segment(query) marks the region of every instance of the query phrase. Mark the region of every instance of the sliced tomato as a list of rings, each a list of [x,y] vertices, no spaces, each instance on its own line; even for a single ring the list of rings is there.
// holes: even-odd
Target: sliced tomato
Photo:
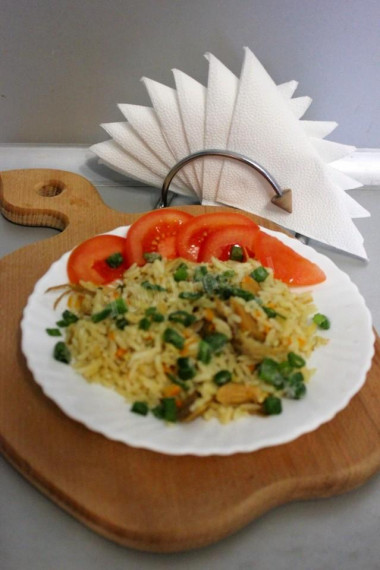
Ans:
[[[70,282],[75,284],[81,281],[89,281],[99,285],[109,283],[122,276],[127,267],[124,250],[125,246],[125,238],[112,235],[99,235],[85,241],[75,248],[69,257],[67,269]],[[114,256],[117,254],[116,261],[109,260],[110,256]]]
[[[177,244],[179,256],[193,261],[197,261],[201,245],[211,233],[222,228],[227,229],[230,225],[239,226],[245,226],[246,228],[259,229],[255,222],[243,214],[236,212],[216,212],[200,215],[195,217],[184,225],[178,235],[177,240]]]
[[[142,216],[130,227],[126,237],[125,250],[126,256],[129,264],[135,263],[140,266],[146,263],[144,256],[145,253],[158,252],[164,257],[169,258],[174,258],[178,256],[176,237],[180,229],[187,222],[193,218],[192,214],[178,210],[169,208],[165,208],[150,212]]]
[[[326,278],[325,274],[318,265],[305,258],[286,245],[280,240],[261,231],[256,237],[255,246],[255,256],[263,266],[272,268],[274,273],[274,277],[292,286],[303,286],[314,285],[323,282]]]
[[[243,250],[245,258],[254,256],[255,246],[255,240],[259,230],[257,226],[252,227],[233,225],[214,230],[209,234],[200,246],[198,257],[198,261],[203,262],[209,262],[213,256],[223,261],[230,259],[231,249],[234,245],[240,246]]]

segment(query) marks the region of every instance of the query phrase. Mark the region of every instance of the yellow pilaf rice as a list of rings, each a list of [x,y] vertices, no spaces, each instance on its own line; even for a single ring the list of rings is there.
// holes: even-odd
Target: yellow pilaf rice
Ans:
[[[80,318],[66,329],[66,343],[72,355],[71,365],[89,382],[95,382],[115,390],[131,403],[144,402],[150,410],[156,408],[165,397],[175,397],[179,419],[190,421],[198,416],[205,419],[216,418],[223,424],[244,416],[263,412],[263,401],[271,394],[282,397],[285,393],[259,377],[260,363],[265,357],[284,363],[291,351],[307,360],[314,349],[326,341],[317,335],[317,328],[311,318],[317,311],[310,292],[295,294],[285,283],[273,278],[271,270],[265,280],[258,283],[248,275],[261,264],[252,259],[244,262],[213,260],[202,265],[205,272],[236,291],[254,291],[253,299],[247,300],[235,294],[226,299],[211,287],[217,282],[208,276],[208,283],[194,279],[194,271],[199,272],[199,264],[180,259],[170,260],[158,259],[141,267],[133,266],[127,270],[122,281],[100,287],[90,283],[82,283],[79,289],[70,293],[68,308]],[[225,335],[226,342],[221,349],[213,352],[209,363],[198,359],[200,342],[215,333]],[[118,298],[124,299],[128,311],[119,316],[115,310],[98,322],[93,322],[91,316],[100,313]],[[178,358],[186,358],[196,372],[193,378],[181,380],[178,375]],[[184,345],[180,348],[164,340],[167,328],[174,329],[182,339]],[[231,376],[228,389],[215,383],[214,376],[222,370],[230,371]],[[190,326],[172,320],[172,314],[182,310],[194,317]],[[186,280],[176,280],[174,276],[176,271],[185,262],[187,269]],[[305,365],[298,369],[307,383],[312,373]],[[197,300],[181,298],[182,293],[203,293]]]

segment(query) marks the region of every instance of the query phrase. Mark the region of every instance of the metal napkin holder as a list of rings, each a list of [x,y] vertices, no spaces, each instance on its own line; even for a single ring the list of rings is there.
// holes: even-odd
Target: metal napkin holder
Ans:
[[[168,193],[171,182],[175,176],[184,166],[198,158],[212,156],[232,159],[250,166],[257,172],[263,176],[274,190],[275,194],[270,201],[275,205],[289,213],[292,213],[292,193],[290,189],[282,189],[272,175],[261,165],[252,159],[241,154],[226,150],[210,149],[196,152],[187,156],[174,165],[165,177],[161,190],[161,198],[157,205],[158,208],[164,208],[168,206]]]

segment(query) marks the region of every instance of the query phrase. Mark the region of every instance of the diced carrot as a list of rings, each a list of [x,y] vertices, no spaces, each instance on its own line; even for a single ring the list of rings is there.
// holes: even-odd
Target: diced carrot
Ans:
[[[164,363],[163,365],[163,369],[165,373],[165,374],[169,374],[173,372],[174,366],[170,366]]]
[[[125,355],[127,351],[124,349],[120,347],[116,350],[115,354],[116,358],[121,358]]]
[[[246,275],[242,280],[241,285],[241,287],[245,290],[250,292],[256,295],[259,291],[260,290],[260,286],[258,282],[253,279],[250,275]]]
[[[286,283],[291,286],[301,286],[314,285],[323,282],[326,278],[325,274],[318,265],[305,258],[283,243],[278,239],[261,231],[256,235],[255,246],[255,256],[263,266],[272,268],[274,273],[274,277]]]
[[[71,309],[75,309],[79,310],[82,304],[84,297],[83,295],[70,295],[68,299],[68,307]]]
[[[204,317],[206,320],[212,322],[215,316],[215,315],[213,310],[209,308],[206,308],[204,312]]]
[[[113,331],[110,331],[107,336],[109,336],[107,337],[111,340],[115,340],[115,335]]]
[[[163,396],[167,398],[170,397],[174,397],[178,395],[180,393],[181,389],[177,384],[170,384],[163,389]]]
[[[191,336],[186,339],[183,347],[180,351],[180,355],[183,356],[188,356],[194,353],[194,347],[196,343],[196,340],[193,334]]]

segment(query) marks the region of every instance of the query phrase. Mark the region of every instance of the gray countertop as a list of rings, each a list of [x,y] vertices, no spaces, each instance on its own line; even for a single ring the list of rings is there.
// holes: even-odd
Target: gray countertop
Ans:
[[[98,570],[106,568],[119,569],[159,569],[174,566],[178,569],[234,569],[318,570],[343,568],[347,570],[380,570],[380,472],[358,489],[337,497],[293,503],[272,510],[237,533],[216,544],[190,552],[167,555],[143,553],[118,546],[88,529],[49,500],[17,473],[5,460],[0,459],[0,567],[4,570]],[[46,148],[42,146],[29,149],[3,145],[0,149],[0,171],[20,168],[45,167],[69,170],[83,174],[94,183],[106,203],[117,210],[138,212],[151,209],[157,200],[157,191],[143,186],[130,186],[119,176],[101,167],[82,149],[67,147]],[[363,187],[349,193],[371,212],[371,217],[355,222],[364,237],[369,263],[319,247],[315,248],[335,261],[336,265],[348,274],[361,292],[372,314],[375,328],[380,331],[380,302],[379,298],[380,264],[379,242],[380,238],[380,195],[378,187]],[[0,216],[0,253],[1,257],[25,245],[54,235],[56,230],[16,226]],[[184,203],[184,198],[177,198],[175,203]]]

